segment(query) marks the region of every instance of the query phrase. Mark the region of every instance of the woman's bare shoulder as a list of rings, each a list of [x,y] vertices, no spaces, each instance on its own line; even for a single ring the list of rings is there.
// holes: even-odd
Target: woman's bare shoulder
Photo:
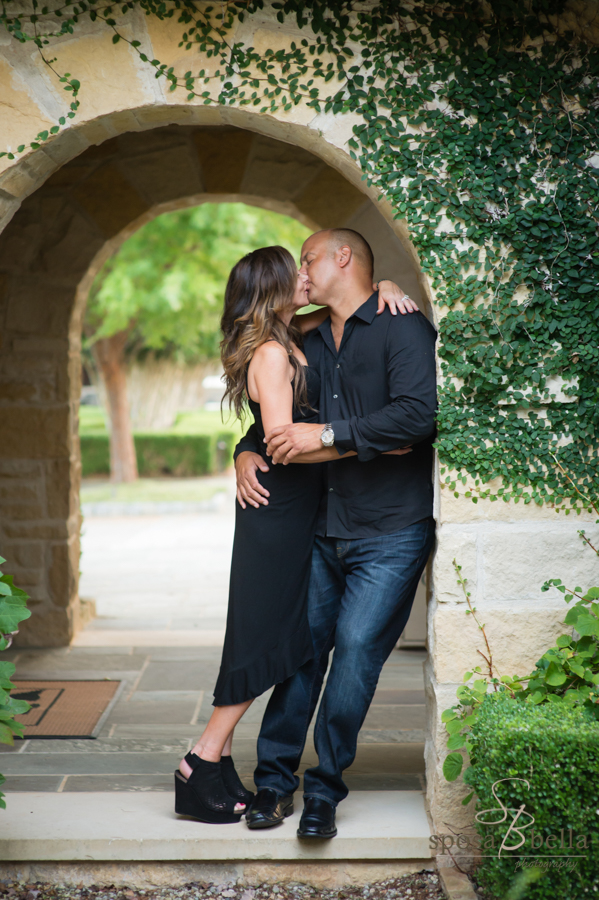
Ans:
[[[272,366],[279,366],[284,363],[288,363],[288,352],[278,341],[270,340],[260,345],[253,353],[252,362],[256,362],[261,365]]]
[[[291,381],[293,371],[287,352],[283,346],[275,341],[268,341],[257,348],[254,353],[248,369],[248,387],[252,393],[250,397],[260,403],[260,390],[271,392],[277,387]]]

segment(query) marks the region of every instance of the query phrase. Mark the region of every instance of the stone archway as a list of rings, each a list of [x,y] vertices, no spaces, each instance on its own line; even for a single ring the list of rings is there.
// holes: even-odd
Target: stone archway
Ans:
[[[133,229],[157,213],[187,202],[237,198],[293,214],[314,225],[353,223],[379,249],[380,274],[397,278],[413,296],[428,297],[436,319],[442,316],[409,239],[408,222],[394,219],[392,206],[365,183],[347,145],[358,116],[318,113],[304,106],[262,114],[229,106],[208,106],[199,99],[184,104],[124,43],[114,47],[110,30],[99,23],[77,37],[66,35],[53,47],[60,70],[75,72],[82,82],[81,106],[76,120],[60,134],[15,161],[0,159],[0,309],[2,314],[0,398],[4,429],[0,450],[1,548],[19,582],[34,597],[32,620],[22,633],[23,642],[60,645],[78,628],[77,584],[79,527],[77,421],[80,321],[86,274]],[[478,664],[476,627],[464,614],[464,599],[456,585],[451,560],[457,556],[496,649],[496,663],[503,672],[527,671],[562,629],[562,599],[539,594],[538,586],[551,574],[586,582],[580,569],[576,522],[557,520],[552,509],[481,502],[475,507],[467,499],[437,491],[438,542],[429,607],[427,693],[429,723],[426,756],[430,806],[438,831],[448,822],[455,832],[470,816],[460,805],[462,786],[448,786],[440,775],[446,737],[439,713],[452,704],[464,671]],[[69,99],[28,46],[4,46],[0,69],[0,131],[5,149],[26,145],[68,111]],[[146,52],[182,73],[190,66],[190,56],[179,45],[181,29],[174,20],[162,22],[140,15],[133,24]],[[288,19],[282,26],[269,6],[239,25],[234,39],[259,48],[283,46],[303,35]],[[218,129],[229,129],[229,153],[219,151]],[[283,190],[285,171],[294,171],[297,177]],[[558,573],[550,565],[556,556],[564,561]],[[243,183],[252,166],[256,181]],[[194,65],[210,67],[210,61],[196,59]],[[395,259],[403,259],[402,268],[391,268]]]
[[[241,200],[296,217],[313,228],[343,225],[359,229],[371,242],[377,255],[377,276],[393,277],[423,303],[418,275],[401,242],[369,198],[315,154],[282,141],[233,126],[172,126],[143,133],[126,133],[87,150],[63,166],[24,202],[0,239],[0,258],[5,288],[7,342],[2,363],[5,425],[12,435],[12,450],[4,449],[4,475],[11,475],[11,490],[21,498],[17,505],[3,507],[4,547],[18,582],[31,594],[33,614],[18,638],[26,646],[60,646],[68,643],[81,624],[78,594],[80,465],[77,432],[81,322],[87,291],[100,264],[136,229],[163,211],[203,202]]]

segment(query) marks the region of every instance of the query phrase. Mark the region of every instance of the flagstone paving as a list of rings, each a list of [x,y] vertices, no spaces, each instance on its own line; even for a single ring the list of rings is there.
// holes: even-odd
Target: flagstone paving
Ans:
[[[0,745],[0,770],[6,777],[5,791],[172,791],[172,774],[182,756],[194,744],[211,712],[212,691],[220,660],[220,648],[133,648],[100,652],[95,648],[73,648],[54,650],[17,650],[8,654],[17,665],[17,678],[117,678],[125,681],[125,688],[96,740],[53,740],[35,739],[16,742],[14,748]],[[360,735],[357,758],[345,778],[351,790],[421,790],[424,786],[424,693],[422,687],[422,663],[426,655],[422,651],[395,650],[383,671],[378,689]],[[237,729],[233,754],[244,783],[252,787],[252,774],[256,761],[256,739],[268,695],[257,699]],[[316,762],[315,751],[310,737],[302,762],[302,770]]]

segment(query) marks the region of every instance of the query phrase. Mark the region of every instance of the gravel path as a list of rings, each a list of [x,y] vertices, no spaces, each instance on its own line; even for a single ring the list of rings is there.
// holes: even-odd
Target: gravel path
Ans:
[[[219,900],[224,897],[228,900],[442,900],[444,894],[437,874],[424,871],[417,874],[365,886],[347,887],[334,890],[321,890],[303,884],[259,885],[255,886],[211,885],[191,883],[182,887],[151,890],[136,890],[111,886],[70,887],[39,883],[25,883],[0,884],[0,890],[3,900],[78,900]]]

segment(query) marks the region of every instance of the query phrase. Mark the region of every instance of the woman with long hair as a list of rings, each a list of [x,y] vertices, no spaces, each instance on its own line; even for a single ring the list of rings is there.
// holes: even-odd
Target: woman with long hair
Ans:
[[[269,506],[259,507],[237,505],[227,623],[221,666],[214,693],[214,710],[204,732],[175,773],[176,812],[209,823],[237,822],[253,798],[238,776],[230,753],[235,727],[254,699],[277,683],[284,681],[313,656],[307,613],[307,597],[311,557],[322,487],[322,465],[318,463],[271,466],[261,481],[270,492]],[[229,276],[221,325],[223,333],[221,352],[226,384],[225,396],[238,417],[242,417],[247,401],[261,438],[275,427],[297,421],[318,422],[319,371],[309,366],[301,348],[301,331],[316,327],[326,317],[326,310],[293,319],[297,311],[309,304],[305,276],[300,275],[290,252],[278,246],[253,251],[238,262]],[[343,460],[334,449],[322,449],[322,460]]]

